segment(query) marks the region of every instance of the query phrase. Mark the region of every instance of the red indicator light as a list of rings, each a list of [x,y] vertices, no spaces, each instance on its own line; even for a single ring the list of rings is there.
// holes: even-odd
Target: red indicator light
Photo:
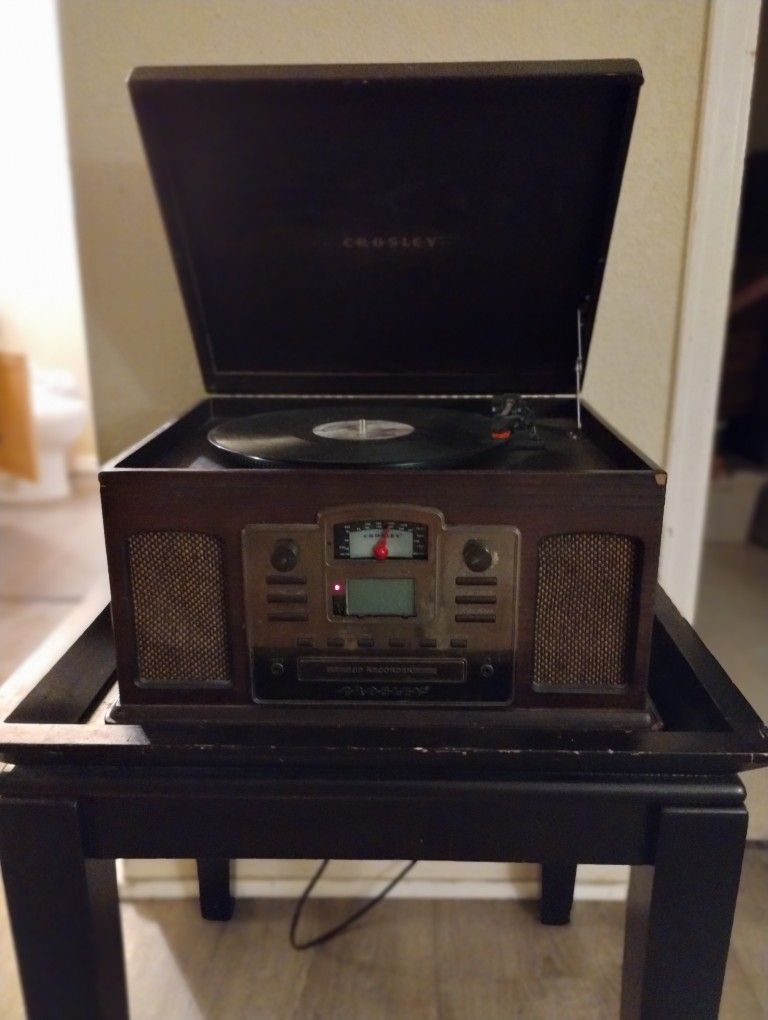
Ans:
[[[343,585],[340,583],[334,583],[333,585],[333,589],[334,593],[341,593],[343,590]]]
[[[375,545],[373,549],[373,554],[376,559],[380,561],[387,559],[389,555],[388,540],[390,530],[390,526],[388,524],[384,529],[380,539]]]

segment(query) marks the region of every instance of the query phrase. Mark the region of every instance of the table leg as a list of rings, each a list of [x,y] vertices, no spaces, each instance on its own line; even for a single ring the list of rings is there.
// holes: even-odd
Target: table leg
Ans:
[[[663,808],[661,811],[654,866],[633,867],[627,906],[622,991],[622,1020],[717,1020],[746,837],[747,815],[745,808]]]
[[[76,802],[0,800],[0,859],[28,1020],[128,1020],[128,1010],[114,860],[84,859]]]
[[[200,909],[202,917],[207,920],[226,921],[232,917],[235,901],[230,892],[230,863],[228,859],[211,858],[197,860]]]
[[[542,924],[549,925],[563,925],[569,923],[573,901],[577,864],[563,864],[543,863],[541,867],[540,919]]]

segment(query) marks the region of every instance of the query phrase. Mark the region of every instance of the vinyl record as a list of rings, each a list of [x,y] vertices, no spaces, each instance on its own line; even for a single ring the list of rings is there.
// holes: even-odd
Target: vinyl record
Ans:
[[[207,437],[214,446],[244,461],[278,465],[362,467],[368,466],[403,467],[456,466],[504,444],[504,439],[492,436],[492,419],[481,414],[462,410],[427,407],[370,404],[366,405],[318,406],[264,413],[228,421],[214,427]]]

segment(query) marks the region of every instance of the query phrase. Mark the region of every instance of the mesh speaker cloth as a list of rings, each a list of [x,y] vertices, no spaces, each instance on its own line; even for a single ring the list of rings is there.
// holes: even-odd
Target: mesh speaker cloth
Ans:
[[[640,563],[640,542],[628,536],[599,533],[569,533],[544,537],[539,543],[538,580],[534,642],[533,686],[546,689],[609,688],[625,684],[629,677],[634,639],[634,610]]]
[[[224,582],[222,544],[218,537],[191,532],[149,531],[135,534],[128,539],[128,554],[139,677],[144,684],[198,686],[227,683],[230,681],[224,601]]]

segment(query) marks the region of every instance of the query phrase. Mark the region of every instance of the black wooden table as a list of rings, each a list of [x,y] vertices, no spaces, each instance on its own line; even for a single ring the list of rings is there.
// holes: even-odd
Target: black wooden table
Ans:
[[[500,711],[264,708],[257,723],[147,727],[107,724],[104,717],[113,695],[114,658],[107,611],[101,615],[48,675],[12,709],[0,731],[0,838],[2,867],[28,1017],[119,1020],[128,1015],[114,864],[115,858],[198,858],[203,916],[224,919],[231,913],[227,862],[234,857],[421,859],[539,862],[542,866],[542,921],[562,924],[569,916],[577,863],[632,864],[626,927],[621,1014],[625,1019],[704,1020],[718,1013],[748,818],[738,771],[768,764],[767,729],[662,593],[658,594],[651,690],[665,729],[645,732],[513,729]]]

